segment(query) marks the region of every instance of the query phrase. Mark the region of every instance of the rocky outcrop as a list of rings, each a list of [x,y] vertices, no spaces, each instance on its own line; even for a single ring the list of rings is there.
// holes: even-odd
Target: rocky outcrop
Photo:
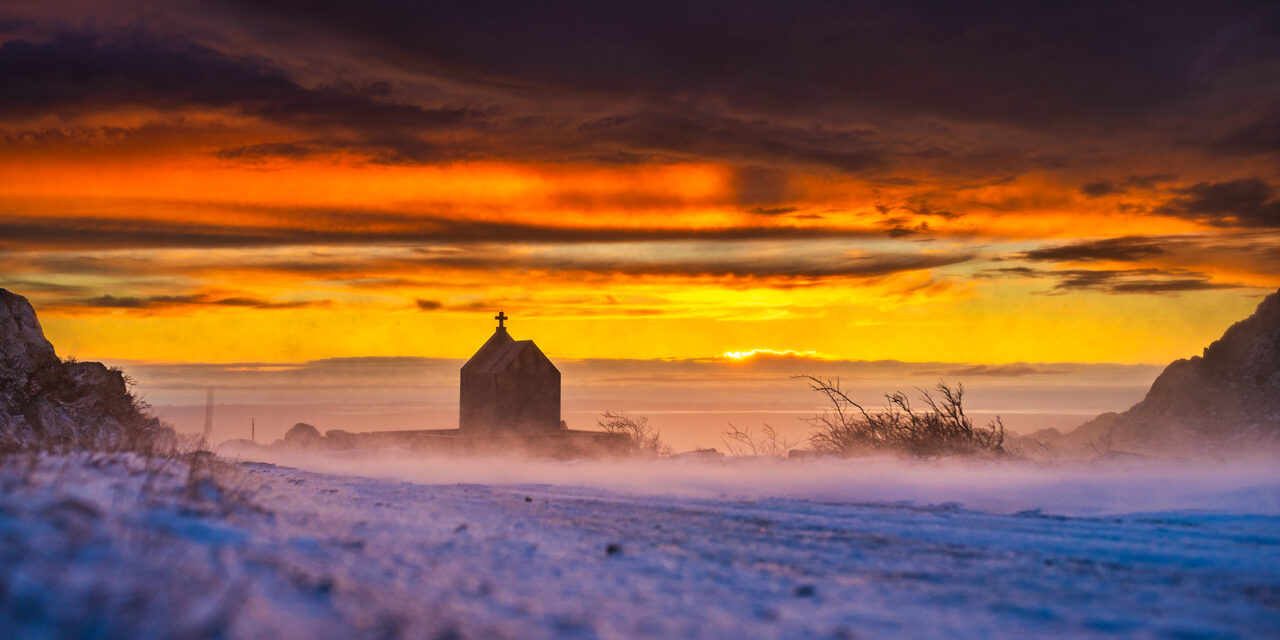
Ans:
[[[11,408],[20,397],[31,380],[38,378],[38,372],[58,366],[59,362],[52,345],[44,336],[33,309],[25,298],[0,289],[0,411]]]
[[[1089,449],[1173,455],[1227,455],[1280,451],[1280,290],[1264,299],[1252,316],[1233,325],[1199,356],[1172,362],[1155,381],[1144,399],[1123,414],[1105,413],[1061,438],[1059,448],[1080,448],[1087,444]]]
[[[309,424],[303,423],[297,423],[287,431],[283,439],[287,444],[299,447],[309,447],[318,446],[323,442],[323,437],[317,428]]]
[[[336,429],[325,432],[325,439],[329,444],[330,448],[339,449],[352,449],[358,447],[358,438],[357,434],[345,430]]]
[[[0,288],[0,445],[26,446],[50,443],[67,443],[96,448],[136,448],[142,446],[165,446],[173,440],[173,432],[157,420],[143,412],[129,390],[123,373],[96,362],[64,362],[57,357],[53,346],[45,337],[34,310],[26,298]]]
[[[44,366],[57,361],[54,347],[45,337],[32,306],[26,299],[4,289],[0,289],[0,363],[4,363],[6,370],[19,370],[28,373],[38,367]]]

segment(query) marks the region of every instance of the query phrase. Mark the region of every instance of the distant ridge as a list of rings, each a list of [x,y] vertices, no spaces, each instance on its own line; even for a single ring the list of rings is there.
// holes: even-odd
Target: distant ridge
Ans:
[[[1056,439],[1049,434],[1051,441],[1065,452],[1071,449],[1175,455],[1209,455],[1280,452],[1280,290],[1266,297],[1251,316],[1234,324],[1216,341],[1204,349],[1203,355],[1172,362],[1156,379],[1144,399],[1123,413],[1105,413]]]

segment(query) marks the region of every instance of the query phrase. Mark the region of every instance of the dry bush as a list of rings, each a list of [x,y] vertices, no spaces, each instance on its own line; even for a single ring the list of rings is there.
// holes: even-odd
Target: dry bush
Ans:
[[[847,456],[880,451],[894,451],[919,456],[949,455],[988,452],[1003,455],[1004,427],[999,416],[983,427],[975,428],[963,409],[964,385],[951,386],[941,381],[934,389],[941,397],[935,397],[929,390],[917,389],[922,407],[913,407],[907,395],[899,391],[885,396],[888,403],[881,411],[870,412],[849,397],[841,388],[839,379],[822,379],[808,375],[795,377],[809,381],[811,389],[824,395],[830,404],[830,409],[808,420],[814,431],[809,440],[817,451],[836,455]]]
[[[605,432],[626,437],[629,441],[633,450],[637,452],[663,456],[674,454],[674,449],[661,440],[660,430],[649,425],[646,417],[631,418],[624,413],[617,413],[605,411],[601,419],[597,419],[597,426],[601,427]]]
[[[763,425],[759,434],[753,434],[749,427],[740,429],[733,424],[729,424],[729,429],[721,433],[722,439],[729,454],[733,456],[750,456],[787,457],[788,453],[798,445],[798,441],[792,441],[781,438],[773,427],[767,423]]]

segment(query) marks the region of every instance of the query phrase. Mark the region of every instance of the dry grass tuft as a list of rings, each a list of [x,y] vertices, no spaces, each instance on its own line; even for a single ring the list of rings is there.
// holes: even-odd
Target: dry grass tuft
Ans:
[[[731,423],[728,430],[722,432],[721,437],[730,456],[756,456],[785,458],[791,450],[796,448],[800,441],[793,441],[782,438],[772,426],[764,423],[759,433],[752,433],[750,427],[740,429]]]
[[[610,434],[621,435],[627,438],[634,452],[647,455],[666,456],[674,454],[674,450],[662,440],[660,430],[649,425],[647,418],[642,416],[634,418],[628,416],[624,413],[616,413],[606,411],[602,418],[597,420],[597,425]]]
[[[935,396],[928,390],[918,389],[921,406],[913,406],[907,395],[899,391],[885,396],[889,404],[880,411],[870,412],[849,397],[841,388],[839,379],[822,379],[808,375],[795,377],[808,381],[811,389],[824,395],[830,404],[830,409],[809,419],[813,432],[810,441],[816,450],[833,455],[850,456],[878,452],[895,452],[918,456],[939,456],[990,453],[1003,456],[1004,426],[999,416],[983,427],[975,427],[963,408],[964,386],[939,382],[934,390],[940,395]]]

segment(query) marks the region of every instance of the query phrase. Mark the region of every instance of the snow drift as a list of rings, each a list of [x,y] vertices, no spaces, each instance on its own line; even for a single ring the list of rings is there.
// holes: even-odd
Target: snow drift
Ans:
[[[825,502],[935,505],[949,503],[996,514],[1035,510],[1054,514],[1087,515],[1183,510],[1197,510],[1280,515],[1280,469],[1268,462],[1218,464],[1136,459],[1050,465],[1013,462],[946,460],[918,461],[887,457],[851,459],[784,460],[771,458],[629,459],[560,461],[512,456],[476,457],[424,457],[418,454],[378,452],[309,453],[265,449],[243,455],[242,460],[262,461],[314,471],[427,484],[550,485],[646,495],[731,499],[789,498]]]

